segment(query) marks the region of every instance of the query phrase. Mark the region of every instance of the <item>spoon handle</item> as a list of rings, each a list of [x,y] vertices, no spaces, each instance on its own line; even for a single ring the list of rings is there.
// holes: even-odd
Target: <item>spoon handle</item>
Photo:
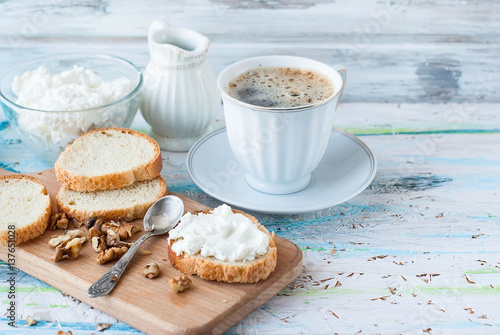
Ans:
[[[118,261],[113,267],[109,270],[88,289],[88,296],[93,298],[105,295],[111,292],[115,286],[131,260],[139,248],[146,239],[153,235],[151,232],[147,232],[147,233],[141,236]]]

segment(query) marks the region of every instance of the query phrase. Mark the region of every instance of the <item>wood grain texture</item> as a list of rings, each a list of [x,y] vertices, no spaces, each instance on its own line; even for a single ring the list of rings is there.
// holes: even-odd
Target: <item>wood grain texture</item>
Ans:
[[[275,270],[267,280],[254,284],[231,284],[206,281],[197,277],[192,277],[193,283],[191,288],[179,294],[170,291],[167,280],[179,274],[167,261],[167,241],[165,236],[153,237],[145,243],[143,248],[151,251],[153,255],[136,255],[118,284],[111,294],[101,297],[92,299],[87,296],[87,289],[110,268],[113,264],[99,265],[93,261],[96,255],[87,242],[76,261],[65,260],[55,263],[50,260],[53,250],[47,243],[50,238],[61,234],[61,231],[46,231],[42,236],[20,245],[16,249],[16,267],[80,300],[150,334],[170,334],[183,333],[188,334],[205,333],[220,334],[278,293],[298,276],[302,268],[302,253],[296,245],[279,237],[275,240],[278,251],[278,262]],[[55,172],[51,169],[42,172],[31,174],[45,184],[52,200],[61,185],[55,178]],[[154,262],[160,265],[161,272],[159,277],[149,281],[139,273],[144,264]],[[183,197],[186,212],[204,210],[208,207]],[[7,248],[3,246],[0,250],[0,258],[7,262]],[[132,223],[142,228],[142,220],[136,220]],[[0,176],[11,173],[0,169]]]
[[[500,28],[500,4],[494,0],[461,2],[453,0],[439,2],[402,0],[373,2],[355,1],[322,1],[296,0],[292,1],[192,0],[181,3],[152,0],[138,2],[128,1],[84,1],[69,3],[53,0],[34,5],[29,1],[6,1],[0,4],[0,9],[4,14],[0,24],[0,69],[5,69],[18,62],[44,54],[67,52],[111,53],[125,58],[144,68],[149,59],[146,36],[149,22],[160,17],[176,26],[192,28],[205,34],[212,40],[208,58],[217,73],[229,64],[247,57],[271,54],[288,54],[314,58],[331,65],[342,64],[348,69],[348,82],[344,102],[499,102],[500,76],[498,77],[500,44],[497,32]]]
[[[500,27],[499,18],[500,4],[494,0],[475,0],[466,2],[447,0],[436,2],[428,0],[422,1],[405,0],[368,2],[360,0],[319,0],[264,0],[260,1],[238,0],[214,0],[210,1],[192,0],[181,2],[149,0],[138,2],[130,0],[121,1],[115,0],[92,1],[86,0],[70,2],[52,0],[40,2],[7,0],[3,1],[0,8],[5,15],[0,25],[3,36],[50,36],[59,37],[84,35],[88,38],[97,37],[142,37],[150,22],[156,18],[167,19],[177,26],[190,26],[215,38],[239,40],[243,38],[254,41],[273,39],[281,42],[287,38],[309,40],[341,35],[355,36],[371,22],[378,22],[381,27],[379,32],[373,27],[367,27],[373,29],[373,35],[396,35],[400,36],[433,35],[455,37],[474,41],[477,36],[487,36],[491,40]],[[68,20],[72,20],[73,24],[68,26]],[[248,28],[252,24],[251,35]]]
[[[496,93],[500,88],[500,76],[495,74],[500,64],[497,56],[500,52],[500,45],[482,45],[459,43],[406,44],[402,43],[367,45],[360,49],[349,43],[339,45],[334,42],[309,43],[305,44],[285,43],[219,43],[213,42],[208,53],[207,60],[217,73],[230,64],[244,58],[272,54],[285,54],[313,58],[330,65],[342,64],[347,68],[348,76],[343,102],[413,103],[418,102],[464,102],[475,103],[500,101]],[[0,44],[0,68],[5,69],[21,61],[44,55],[72,51],[77,52],[110,53],[127,59],[143,69],[150,60],[145,39],[139,42],[104,41],[96,43],[75,41],[50,42],[26,46],[12,51],[9,45]],[[448,51],[454,50],[453,55]]]
[[[497,334],[500,326],[498,253],[500,188],[500,152],[499,55],[500,2],[493,0],[394,1],[328,0],[213,0],[163,1],[147,0],[59,1],[6,0],[0,3],[0,72],[16,63],[44,54],[74,51],[113,53],[130,60],[143,68],[149,59],[146,38],[148,23],[155,19],[165,19],[174,25],[194,29],[207,35],[212,40],[207,59],[217,72],[231,62],[255,55],[283,53],[311,57],[330,64],[344,64],[348,69],[346,93],[335,119],[335,125],[360,136],[375,154],[380,168],[370,188],[344,204],[315,212],[292,215],[255,215],[268,229],[298,245],[304,251],[303,272],[291,285],[228,330],[225,334],[333,334],[480,334]],[[6,324],[5,314],[0,311],[0,333],[30,335],[53,335],[59,330],[72,330],[74,335],[88,335],[100,321],[113,324],[105,333],[112,335],[143,333],[77,300],[24,273],[19,273],[17,287],[18,328],[13,331]],[[0,115],[0,167],[13,171],[32,172],[50,168],[36,154],[23,147],[17,136]],[[212,207],[221,203],[197,188],[186,173],[185,154],[164,152],[163,172],[170,190]],[[36,327],[27,327],[23,321],[28,313],[40,321]],[[138,116],[132,126],[146,133],[150,128]],[[6,265],[0,264],[0,282],[7,282]],[[402,10],[397,13],[392,9],[387,21],[382,12],[398,5]],[[7,301],[5,284],[0,286],[0,300]]]
[[[340,120],[345,127],[372,129],[375,135],[361,137],[377,157],[379,168],[373,184],[358,196],[341,205],[315,212],[291,215],[265,215],[253,213],[268,229],[297,244],[304,251],[303,272],[291,285],[229,330],[226,334],[254,334],[259,333],[288,334],[302,331],[321,334],[338,333],[424,333],[428,328],[446,334],[495,334],[500,318],[496,306],[500,301],[497,289],[500,285],[500,273],[496,266],[498,253],[500,186],[497,175],[500,170],[499,132],[487,130],[499,126],[495,105],[487,106],[477,105],[478,115],[471,112],[465,119],[476,125],[473,133],[462,127],[453,132],[453,122],[440,124],[439,110],[449,108],[461,110],[462,105],[377,105],[361,104],[344,111],[345,104],[337,113],[347,112]],[[72,330],[74,334],[82,335],[90,333],[98,322],[109,322],[113,324],[108,333],[120,335],[140,332],[65,295],[32,277],[20,274],[18,303],[19,319],[32,314],[41,322],[37,328],[28,328],[19,320],[21,334],[53,334],[55,329]],[[221,204],[197,188],[186,173],[185,154],[164,152],[163,175],[172,191],[213,207]],[[22,161],[15,161],[14,149],[6,165],[15,169],[36,169],[37,163],[35,156],[13,143]],[[384,121],[398,129],[408,126],[408,133],[377,132]],[[135,121],[134,129],[144,129],[145,124]],[[0,149],[10,148],[5,143]]]
[[[369,188],[346,203],[319,211],[294,215],[255,215],[269,228],[298,244],[304,251],[304,271],[299,278],[268,305],[231,332],[235,334],[271,332],[281,324],[285,329],[279,333],[284,334],[299,330],[319,334],[394,333],[425,334],[424,330],[447,334],[495,333],[500,315],[492,303],[499,302],[500,273],[497,267],[497,238],[500,234],[499,224],[500,185],[498,179],[500,168],[499,134],[438,134],[363,135],[362,140],[371,148],[377,158],[378,166],[377,175]],[[178,180],[173,190],[204,203],[215,205],[219,203],[193,187],[188,177],[182,181],[183,165],[172,164],[165,166],[165,172]],[[257,320],[267,320],[265,324],[257,324]],[[277,312],[280,306],[288,311]]]

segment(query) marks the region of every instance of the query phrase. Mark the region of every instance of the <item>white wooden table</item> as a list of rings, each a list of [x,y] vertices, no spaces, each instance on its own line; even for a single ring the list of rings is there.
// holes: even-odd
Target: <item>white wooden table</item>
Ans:
[[[334,125],[360,137],[373,151],[378,161],[378,171],[374,181],[364,192],[346,203],[325,210],[297,215],[256,215],[267,228],[299,245],[304,253],[304,271],[294,283],[228,331],[229,334],[280,333],[341,334],[472,334],[498,334],[500,325],[500,96],[500,3],[496,1],[424,1],[404,0],[369,2],[358,0],[317,1],[303,0],[122,1],[0,1],[0,72],[18,62],[46,54],[79,51],[114,54],[125,58],[144,68],[149,58],[146,39],[148,23],[161,17],[176,26],[188,27],[206,34],[213,41],[207,58],[217,73],[229,63],[251,56],[270,54],[290,54],[314,58],[329,64],[343,64],[349,70],[346,91]],[[75,335],[92,333],[97,322],[112,322],[105,334],[132,334],[138,331],[25,274],[21,274],[17,286],[18,329],[7,326],[7,268],[4,263],[0,268],[0,334],[55,334],[59,330],[71,330]],[[0,120],[0,167],[18,172],[34,172],[50,167],[22,146],[2,114]],[[185,171],[185,155],[163,152],[165,177],[171,190],[211,206],[220,203],[196,188]],[[39,321],[37,326],[28,327],[23,320],[29,314]],[[138,116],[132,128],[147,131],[147,126]]]

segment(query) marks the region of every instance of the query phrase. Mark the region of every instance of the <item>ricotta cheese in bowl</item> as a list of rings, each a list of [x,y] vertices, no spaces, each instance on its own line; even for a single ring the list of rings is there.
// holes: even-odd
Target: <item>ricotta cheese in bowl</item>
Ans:
[[[16,128],[21,137],[22,142],[51,162],[55,161],[62,150],[75,139],[90,129],[106,127],[129,127],[140,105],[140,91],[142,84],[142,74],[134,65],[117,57],[102,55],[87,56],[68,54],[47,57],[18,66],[5,74],[1,79],[0,88],[2,107],[12,127]]]
[[[72,69],[56,74],[51,73],[49,69],[44,66],[39,67],[33,71],[27,71],[20,76],[16,76],[12,84],[12,90],[17,96],[16,104],[26,108],[48,111],[73,111],[89,109],[106,105],[116,101],[132,91],[134,87],[131,81],[124,77],[119,78],[113,81],[104,81],[90,69],[86,69],[75,64]]]

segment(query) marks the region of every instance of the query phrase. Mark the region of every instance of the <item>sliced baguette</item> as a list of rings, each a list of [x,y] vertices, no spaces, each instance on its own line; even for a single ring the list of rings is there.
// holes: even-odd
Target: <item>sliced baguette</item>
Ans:
[[[257,226],[259,230],[265,233],[269,239],[269,245],[266,253],[251,261],[224,262],[219,260],[214,257],[207,257],[203,256],[199,253],[195,255],[189,255],[185,253],[178,255],[172,250],[172,246],[178,239],[170,241],[167,254],[169,261],[176,269],[185,274],[191,275],[195,274],[204,279],[209,280],[213,280],[231,283],[253,283],[267,279],[274,270],[277,263],[277,250],[274,240],[274,233],[270,234],[268,230],[258,222],[256,218],[244,212],[233,209],[233,213],[239,213],[250,219]],[[201,213],[208,214],[213,210],[208,210]]]
[[[159,176],[162,168],[161,152],[157,143],[149,136],[129,129],[121,128],[102,128],[88,131],[77,139],[62,152],[55,164],[56,177],[65,187],[80,192],[120,188],[131,185],[137,181],[154,179]]]
[[[9,239],[9,226],[15,226],[15,243],[18,244],[34,238],[42,234],[46,229],[51,213],[51,200],[44,185],[39,182],[36,178],[24,175],[10,175],[1,177],[0,178],[0,243],[4,245],[12,242],[12,238]]]
[[[164,179],[160,176],[151,180],[139,181],[129,186],[120,189],[102,190],[86,192],[80,192],[69,189],[65,187],[61,187],[56,197],[57,204],[59,211],[66,213],[69,217],[80,221],[84,221],[96,216],[105,220],[117,220],[122,217],[128,220],[143,218],[146,212],[156,200],[166,195],[167,187]]]

